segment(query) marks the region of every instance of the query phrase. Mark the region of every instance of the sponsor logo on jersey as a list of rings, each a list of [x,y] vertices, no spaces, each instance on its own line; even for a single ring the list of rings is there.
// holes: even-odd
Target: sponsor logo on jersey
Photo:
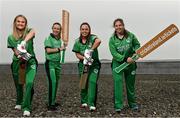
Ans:
[[[119,45],[119,43],[117,42],[115,42],[115,45]]]
[[[130,47],[130,45],[128,44],[125,45],[117,47],[118,52],[122,52],[127,51]]]

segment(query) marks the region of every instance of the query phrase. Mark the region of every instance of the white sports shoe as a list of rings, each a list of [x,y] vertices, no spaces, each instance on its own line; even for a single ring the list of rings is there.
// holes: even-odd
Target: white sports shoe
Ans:
[[[23,116],[30,116],[30,112],[25,110],[23,114]]]
[[[21,110],[21,105],[17,105],[16,104],[15,109],[20,110]]]
[[[96,107],[92,106],[90,106],[89,110],[91,111],[95,111],[96,109]]]
[[[88,106],[87,103],[83,103],[82,105],[81,103],[81,107],[84,108]]]

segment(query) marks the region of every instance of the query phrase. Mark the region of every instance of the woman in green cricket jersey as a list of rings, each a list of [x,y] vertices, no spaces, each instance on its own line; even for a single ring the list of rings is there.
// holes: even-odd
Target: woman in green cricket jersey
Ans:
[[[35,32],[34,30],[27,27],[27,21],[26,17],[22,15],[19,15],[15,17],[13,24],[13,33],[8,36],[8,42],[7,40],[8,48],[11,48],[14,54],[13,57],[11,67],[13,77],[16,89],[17,97],[15,109],[22,109],[23,111],[23,115],[26,116],[30,116],[31,106],[32,99],[34,91],[33,88],[33,82],[36,74],[37,68],[37,61],[35,56],[33,44],[33,40],[35,36]],[[25,93],[23,98],[23,84],[19,82],[20,80],[20,74],[22,74],[23,73],[19,73],[19,68],[22,68],[19,66],[24,66],[25,68]],[[31,56],[31,58],[29,59],[25,58],[17,49],[18,44],[19,45],[25,46],[24,47]]]
[[[114,26],[115,31],[110,38],[109,43],[109,48],[113,58],[112,61],[112,71],[114,83],[114,102],[115,106],[114,106],[116,111],[119,112],[123,109],[123,77],[124,77],[126,85],[127,96],[129,107],[133,110],[137,110],[138,108],[135,98],[136,98],[135,93],[135,84],[136,68],[137,68],[136,64],[131,57],[135,54],[136,50],[140,47],[140,44],[138,40],[134,34],[130,32],[125,29],[124,23],[122,19],[116,19],[113,24]],[[123,63],[124,62],[132,63],[122,71],[119,73],[117,73],[113,70],[117,67]]]
[[[46,38],[44,42],[45,50],[45,54],[46,58],[45,67],[47,76],[48,84],[48,110],[55,111],[53,110],[57,110],[57,106],[59,106],[59,103],[56,102],[56,95],[58,87],[60,77],[61,67],[60,61],[61,57],[61,51],[65,50],[65,47],[60,45],[62,44],[62,43],[60,35],[61,35],[61,27],[60,23],[57,22],[53,24],[52,29],[52,33]]]
[[[93,65],[89,65],[88,78],[88,83],[86,88],[85,89],[81,89],[81,107],[86,108],[89,106],[89,110],[91,111],[95,111],[96,110],[96,106],[97,88],[97,82],[99,75],[100,67],[101,69],[101,64],[99,60],[98,51],[97,47],[98,48],[101,42],[101,40],[95,35],[91,34],[91,29],[89,24],[85,22],[80,25],[80,37],[77,39],[76,40],[72,51],[75,52],[76,56],[79,60],[78,66],[79,72],[79,76],[84,70],[84,68],[82,68],[88,65],[83,65],[83,60],[85,59],[85,55],[84,54],[86,49],[91,50],[92,55],[93,56],[89,58],[91,58],[95,61],[89,63],[91,63]]]

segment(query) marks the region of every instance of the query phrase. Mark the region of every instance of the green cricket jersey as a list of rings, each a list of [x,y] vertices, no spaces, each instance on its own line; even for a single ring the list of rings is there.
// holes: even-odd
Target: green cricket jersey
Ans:
[[[77,39],[76,40],[72,51],[77,53],[81,53],[79,54],[84,55],[84,53],[86,49],[90,49],[94,43],[95,41],[98,37],[96,35],[92,35],[92,33],[89,37],[88,42],[87,40],[85,44],[82,43],[82,39],[79,38]],[[94,51],[92,55],[92,57],[96,63],[98,61],[99,63],[99,59],[98,52],[97,48],[95,49],[94,50]]]
[[[56,39],[53,34],[49,34],[51,35],[45,39],[44,44],[45,48],[60,48],[61,46],[61,42],[62,44],[61,39]],[[45,50],[45,55],[47,60],[54,61],[60,61],[61,57],[59,56],[61,56],[60,52],[50,53],[49,55]]]
[[[110,38],[109,43],[109,48],[111,53],[113,57],[113,60],[115,60],[119,62],[127,61],[126,60],[127,58],[132,56],[135,52],[140,46],[140,44],[138,40],[134,34],[130,32],[127,31],[126,37],[125,35],[122,39],[119,39],[117,35],[114,32],[113,34]]]
[[[21,41],[25,40],[21,38],[17,39],[12,35],[14,34],[10,34],[8,37],[7,42],[7,46],[8,48],[12,48],[13,50],[13,48],[17,49],[17,45],[21,43]],[[28,53],[32,55],[32,57],[35,57],[34,49],[33,45],[33,41],[34,37],[31,37],[33,38],[29,40],[26,44],[26,49]],[[19,60],[15,54],[13,56],[13,60]],[[31,30],[32,29],[28,29],[26,34],[28,34]]]

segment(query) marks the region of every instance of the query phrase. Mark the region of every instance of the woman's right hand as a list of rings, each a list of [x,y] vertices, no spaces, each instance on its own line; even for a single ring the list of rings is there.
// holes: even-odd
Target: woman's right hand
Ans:
[[[66,50],[66,47],[64,46],[62,46],[58,49],[61,51]]]
[[[127,60],[128,63],[134,63],[135,61],[130,57],[128,57]]]

